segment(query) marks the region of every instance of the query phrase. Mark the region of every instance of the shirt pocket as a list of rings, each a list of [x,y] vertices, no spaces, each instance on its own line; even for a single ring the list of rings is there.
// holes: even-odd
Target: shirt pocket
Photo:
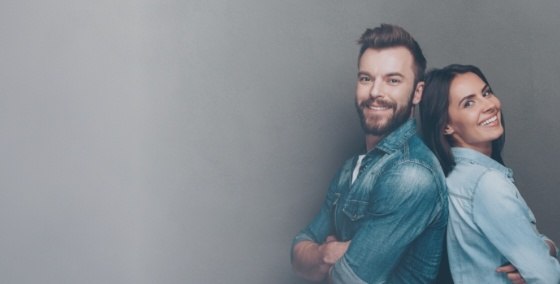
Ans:
[[[347,200],[344,205],[343,209],[342,210],[345,216],[351,220],[351,221],[355,222],[361,219],[367,215],[368,205],[369,204],[367,201],[355,200]]]

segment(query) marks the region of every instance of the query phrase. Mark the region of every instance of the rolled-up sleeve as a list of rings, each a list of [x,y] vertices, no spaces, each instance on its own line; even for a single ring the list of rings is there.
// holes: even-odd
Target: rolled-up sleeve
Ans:
[[[391,283],[392,273],[416,273],[409,271],[395,271],[403,255],[417,237],[429,226],[437,212],[441,210],[441,201],[438,188],[443,185],[434,178],[434,173],[429,169],[418,163],[412,162],[403,162],[380,174],[381,178],[375,183],[375,189],[371,194],[367,210],[360,224],[360,228],[354,236],[346,254],[336,263],[331,272],[332,283],[386,283]],[[426,257],[433,259],[434,267],[438,266],[440,257],[435,249],[435,254]],[[435,245],[440,248],[443,242],[443,233],[433,240]]]
[[[333,207],[339,197],[337,190],[337,185],[341,177],[342,169],[332,180],[326,195],[326,197],[322,204],[319,212],[315,216],[313,220],[301,231],[293,238],[291,250],[292,252],[295,245],[300,242],[305,240],[312,241],[319,244],[323,243],[329,234],[334,234],[334,227],[332,221]]]
[[[521,197],[515,185],[498,172],[494,171],[489,171],[480,178],[473,199],[473,218],[475,223],[488,239],[500,252],[503,256],[517,268],[527,283],[560,283],[560,265],[556,259],[549,254],[549,247],[544,241],[543,236],[538,233],[534,219],[531,212]]]

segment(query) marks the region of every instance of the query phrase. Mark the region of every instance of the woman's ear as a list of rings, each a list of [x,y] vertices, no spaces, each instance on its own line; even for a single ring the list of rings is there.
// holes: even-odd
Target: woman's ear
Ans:
[[[452,135],[454,132],[453,128],[449,125],[446,125],[443,131],[444,135]]]

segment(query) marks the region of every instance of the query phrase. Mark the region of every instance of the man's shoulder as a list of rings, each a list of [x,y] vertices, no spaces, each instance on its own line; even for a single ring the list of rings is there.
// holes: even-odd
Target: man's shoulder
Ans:
[[[409,163],[422,165],[439,174],[441,168],[439,163],[433,152],[429,149],[418,135],[413,135],[415,136],[410,137],[400,150],[401,156],[400,154],[399,161],[400,164],[404,163],[405,164]]]
[[[422,183],[428,188],[437,188],[445,186],[445,177],[437,159],[431,151],[417,135],[413,135],[404,143],[400,149],[392,154],[390,159],[383,167],[383,173],[394,173],[384,176],[389,177],[396,174],[399,179],[392,182],[415,185],[417,189]]]
[[[427,188],[436,188],[443,187],[445,183],[445,177],[437,159],[433,153],[424,144],[419,137],[414,137],[404,144],[402,148],[392,154],[390,158],[383,166],[382,173],[379,175],[384,179],[392,179],[391,183],[397,183],[410,185],[411,187],[418,188],[424,186]]]

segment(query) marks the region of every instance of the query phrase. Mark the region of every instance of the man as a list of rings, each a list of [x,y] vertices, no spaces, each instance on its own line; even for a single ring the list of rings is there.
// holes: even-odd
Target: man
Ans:
[[[418,43],[403,29],[398,26],[383,24],[379,27],[366,30],[359,40],[360,50],[355,103],[365,136],[366,153],[349,159],[342,167],[332,181],[320,211],[311,223],[295,237],[292,248],[292,265],[297,274],[311,281],[322,281],[326,279],[331,283],[432,283],[436,277],[441,258],[447,219],[447,194],[444,177],[437,160],[417,135],[412,113],[413,107],[419,103],[424,85],[423,78],[426,62]]]

